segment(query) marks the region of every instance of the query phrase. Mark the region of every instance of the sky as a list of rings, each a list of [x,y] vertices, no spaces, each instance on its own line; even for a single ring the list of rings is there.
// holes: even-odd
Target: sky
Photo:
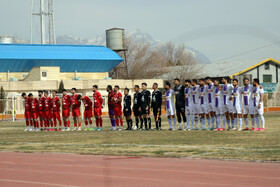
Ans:
[[[155,40],[166,41],[172,41],[178,44],[182,43],[201,52],[213,62],[225,59],[241,59],[274,58],[280,60],[280,1],[278,0],[140,0],[142,1],[131,0],[54,0],[55,21],[56,35],[67,35],[85,38],[92,38],[105,32],[106,29],[114,27],[124,28],[128,31],[133,31],[137,29],[150,34]],[[30,33],[30,0],[0,0],[0,35],[11,35],[28,40]]]

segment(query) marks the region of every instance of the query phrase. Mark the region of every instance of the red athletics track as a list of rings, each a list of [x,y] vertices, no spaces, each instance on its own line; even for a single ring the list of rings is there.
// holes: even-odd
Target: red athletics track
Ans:
[[[0,152],[0,186],[59,186],[63,187],[78,186],[142,186],[146,187],[151,186],[214,186],[242,186],[246,187],[261,186],[280,186],[280,164],[244,162],[237,162],[210,160],[161,158],[124,157],[112,156],[99,156],[66,154],[41,154]]]

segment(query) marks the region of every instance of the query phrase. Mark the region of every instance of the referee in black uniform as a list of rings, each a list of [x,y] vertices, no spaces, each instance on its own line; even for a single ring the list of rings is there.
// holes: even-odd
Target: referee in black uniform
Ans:
[[[145,129],[146,130],[151,130],[151,126],[150,111],[150,100],[151,94],[149,90],[147,90],[147,83],[142,83],[142,89],[143,91],[141,92],[142,96],[141,101],[141,108],[142,118],[144,119]],[[140,130],[143,130],[143,127],[141,122],[141,126]],[[147,122],[148,124],[149,122],[149,128],[148,126]]]
[[[133,105],[133,110],[136,121],[136,127],[139,128],[139,119],[141,120],[142,126],[143,124],[143,120],[141,116],[141,101],[142,95],[139,91],[140,87],[139,89],[139,85],[135,85],[134,88],[134,90],[135,94],[134,92]]]
[[[124,90],[124,100],[123,109],[123,113],[126,119],[127,125],[127,129],[125,130],[131,130],[132,128],[132,124],[133,126],[131,116],[131,96],[129,94],[129,90],[130,89],[126,88]]]
[[[153,85],[154,92],[153,90],[152,96],[152,100],[151,109],[153,112],[154,117],[156,125],[155,131],[156,130],[161,130],[161,114],[162,98],[162,94],[160,90],[158,90],[158,85],[159,84],[155,83]]]

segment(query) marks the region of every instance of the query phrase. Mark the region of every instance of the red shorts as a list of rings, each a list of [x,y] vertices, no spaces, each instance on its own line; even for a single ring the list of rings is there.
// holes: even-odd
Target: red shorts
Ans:
[[[84,118],[92,118],[92,110],[85,110],[84,113]]]
[[[102,108],[100,107],[98,108],[94,108],[94,116],[98,116],[98,117],[102,115]]]
[[[44,118],[44,112],[43,111],[39,111],[38,114],[38,115],[40,118]]]
[[[24,113],[25,119],[30,119],[31,117],[31,113],[29,111],[25,111],[25,115]]]
[[[49,120],[52,119],[52,112],[50,111],[45,111],[44,114],[44,118]]]
[[[79,117],[80,115],[80,109],[79,108],[77,109],[72,110],[72,116],[75,117]]]
[[[122,116],[122,108],[114,108],[114,115],[118,117]]]
[[[37,119],[38,117],[38,113],[36,112],[31,112],[31,119]]]
[[[67,118],[70,116],[70,110],[68,109],[64,109],[66,110],[62,110],[62,117]]]
[[[54,112],[53,112],[52,116],[53,114],[53,118],[57,119],[60,118],[60,112],[58,111]]]

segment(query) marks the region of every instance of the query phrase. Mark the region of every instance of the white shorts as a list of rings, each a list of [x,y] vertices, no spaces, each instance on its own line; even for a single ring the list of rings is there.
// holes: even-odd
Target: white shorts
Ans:
[[[233,106],[233,113],[236,114],[242,114],[242,110],[241,106]]]
[[[193,104],[193,114],[200,114],[201,112],[201,106],[198,104]]]
[[[194,114],[193,113],[193,108],[191,104],[190,106],[186,106],[185,111],[186,111],[186,115]]]
[[[171,116],[175,115],[175,107],[173,108],[171,107],[170,109],[166,109],[166,116]]]
[[[215,104],[213,103],[209,103],[208,106],[208,111],[211,112],[215,112]]]
[[[249,115],[247,114],[253,115],[254,113],[254,107],[251,105],[244,105],[243,108],[243,114],[245,115]]]
[[[201,110],[200,108],[200,114],[208,114],[209,113],[208,104],[203,104],[205,105],[200,105]]]
[[[227,105],[223,105],[224,109],[224,113],[229,112],[229,113],[233,113],[233,106],[232,102],[228,102],[228,104]]]
[[[223,106],[217,106],[219,107],[215,107],[215,111],[216,115],[220,115],[224,114],[224,112],[223,108],[224,110]]]
[[[257,115],[256,114],[262,115],[264,112],[264,110],[263,103],[261,103],[261,107],[259,110],[258,106],[254,107],[253,110],[253,114]]]

